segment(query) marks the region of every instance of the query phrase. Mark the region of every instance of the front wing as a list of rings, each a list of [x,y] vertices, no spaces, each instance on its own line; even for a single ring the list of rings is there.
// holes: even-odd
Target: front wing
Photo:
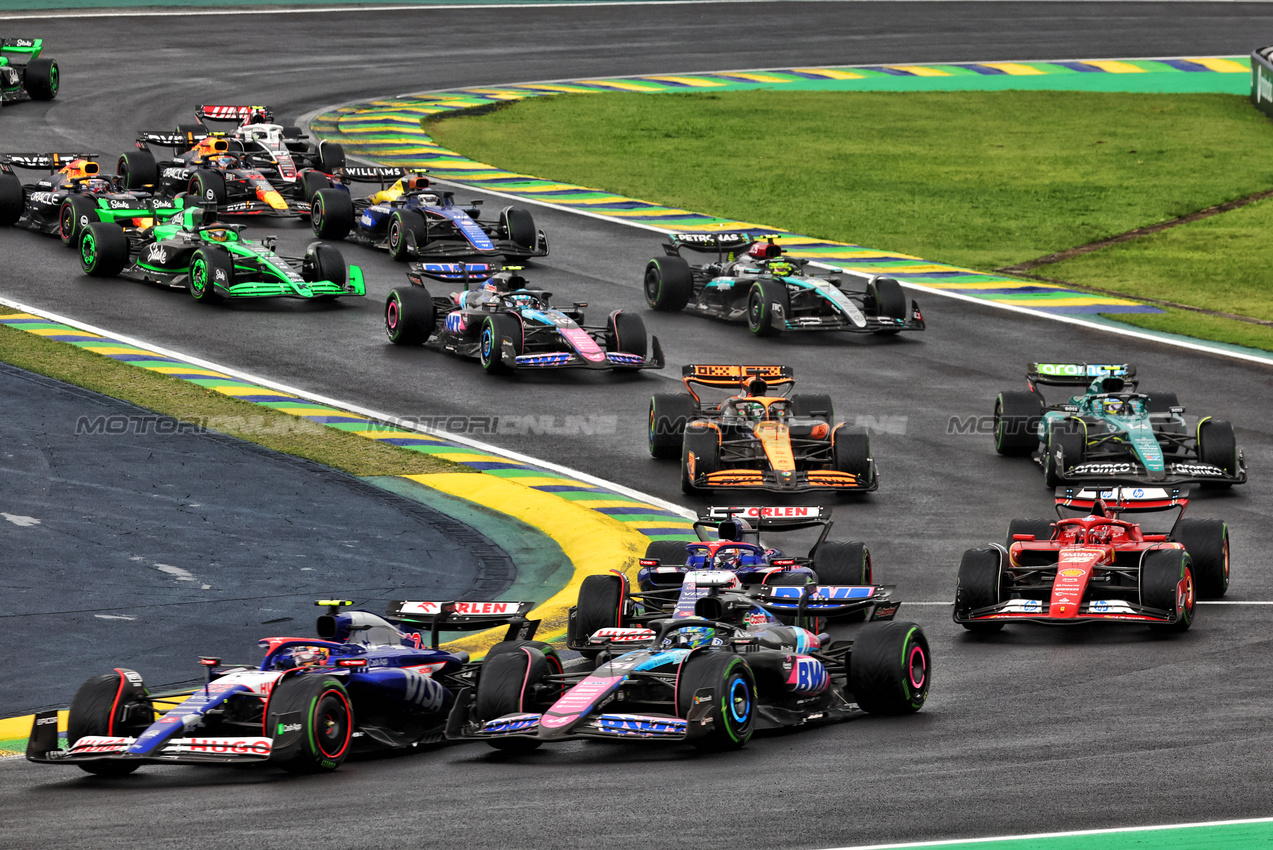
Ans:
[[[89,761],[110,760],[149,763],[223,764],[268,761],[273,748],[273,739],[264,737],[182,737],[169,740],[156,750],[143,756],[125,753],[137,739],[132,737],[84,736],[64,747],[59,746],[56,709],[36,713],[26,753],[27,760],[40,763],[73,764]]]
[[[813,470],[785,473],[769,470],[734,468],[699,474],[694,477],[694,487],[698,489],[758,489],[776,492],[803,492],[827,490],[845,492],[866,492],[878,489],[878,476],[873,463],[868,477],[832,470]]]
[[[1158,486],[1170,486],[1188,484],[1243,484],[1247,479],[1244,455],[1239,450],[1237,473],[1230,474],[1220,467],[1195,459],[1167,460],[1164,472],[1151,472],[1132,455],[1089,460],[1057,472],[1057,478],[1065,484],[1106,486],[1120,484],[1136,484]],[[1043,467],[1046,462],[1046,449],[1032,456],[1036,463]]]
[[[657,337],[651,337],[651,353],[645,357],[627,353],[606,351],[603,360],[589,360],[573,350],[567,350],[518,355],[507,340],[501,352],[502,363],[513,369],[526,370],[549,369],[634,370],[663,368],[665,364],[664,353]]]
[[[1051,601],[1030,599],[1011,599],[994,606],[967,612],[955,610],[953,618],[956,623],[1026,621],[1059,625],[1099,622],[1133,622],[1155,624],[1174,624],[1180,619],[1178,614],[1122,600],[1094,600],[1083,603],[1075,616],[1061,616],[1050,613]]]

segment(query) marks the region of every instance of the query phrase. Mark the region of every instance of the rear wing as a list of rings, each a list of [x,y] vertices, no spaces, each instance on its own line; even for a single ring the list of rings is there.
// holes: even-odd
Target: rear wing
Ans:
[[[683,248],[701,252],[712,252],[719,253],[744,251],[757,240],[746,232],[723,232],[719,233],[671,233],[665,246],[673,255]]]
[[[822,527],[823,534],[818,543],[826,536],[832,523],[830,509],[822,506],[712,506],[700,515],[694,524],[696,532],[701,528],[719,528],[725,524],[741,520],[757,531],[795,531],[804,529]]]
[[[383,183],[392,182],[411,175],[423,173],[422,170],[412,171],[404,168],[392,167],[345,166],[334,172],[350,182]]]
[[[182,133],[167,131],[140,131],[137,136],[137,147],[144,149],[144,145],[155,145],[160,147],[179,148],[189,149],[208,136],[211,132],[201,132],[189,131]]]
[[[1141,513],[1158,512],[1187,506],[1189,499],[1189,487],[1155,487],[1121,486],[1106,489],[1067,487],[1057,490],[1056,505],[1059,514],[1063,510],[1090,512],[1099,499],[1111,512],[1124,513]]]
[[[0,42],[0,57],[12,60],[22,58],[28,62],[38,56],[42,51],[42,39],[34,38],[2,38]]]
[[[98,154],[49,152],[51,153],[18,153],[0,154],[0,162],[13,167],[35,170],[47,170],[52,174],[76,159],[95,161]]]
[[[763,608],[771,612],[798,616],[838,616],[862,610],[870,609],[868,620],[892,619],[901,604],[892,599],[893,586],[853,586],[833,585],[765,586],[763,595],[756,602]]]
[[[256,110],[264,110],[272,113],[269,107],[248,105],[197,105],[195,109],[195,115],[201,121],[205,120],[224,121],[244,121]]]
[[[529,640],[533,637],[541,621],[527,619],[527,615],[534,606],[534,602],[456,601],[441,602],[400,600],[389,603],[386,620],[419,630],[430,631],[430,647],[436,649],[439,642],[439,633],[445,631],[476,631],[507,625],[508,629],[503,640]]]
[[[1135,366],[1127,364],[1048,363],[1029,363],[1027,371],[1027,379],[1033,384],[1048,386],[1087,386],[1098,378],[1109,377],[1123,377],[1134,383],[1133,379],[1136,373]]]
[[[683,367],[683,379],[692,395],[697,399],[698,396],[691,385],[697,385],[732,391],[745,390],[747,381],[757,377],[764,379],[771,388],[778,386],[790,386],[794,384],[793,370],[790,366],[772,365],[699,365],[691,364]]]

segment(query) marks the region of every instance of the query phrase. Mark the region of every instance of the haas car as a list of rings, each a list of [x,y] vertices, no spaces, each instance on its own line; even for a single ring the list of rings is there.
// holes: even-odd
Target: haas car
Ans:
[[[123,179],[102,175],[93,154],[67,153],[0,153],[0,225],[16,225],[44,234],[57,234],[67,246],[77,247],[81,235],[90,222],[101,221],[136,227],[150,226],[156,215],[172,215],[178,209],[168,202],[157,203],[150,191],[130,189]],[[32,184],[23,184],[15,172],[15,168],[48,171],[48,176]]]
[[[318,191],[313,197],[312,225],[316,235],[325,239],[349,239],[387,251],[395,260],[430,259],[501,256],[518,261],[549,254],[548,240],[543,231],[536,229],[531,212],[517,207],[505,207],[494,222],[480,218],[481,200],[472,200],[465,206],[456,205],[452,192],[434,190],[427,177],[394,169],[376,169],[346,169],[346,173],[365,179],[380,179],[382,189],[365,198],[353,199],[347,186],[339,185]]]
[[[1050,488],[1070,484],[1142,483],[1156,486],[1201,482],[1204,487],[1225,487],[1246,482],[1245,460],[1230,423],[1207,416],[1200,419],[1191,431],[1174,392],[1139,392],[1134,367],[1127,364],[1031,363],[1027,373],[1027,391],[1003,392],[997,397],[994,410],[995,449],[1002,455],[1028,455],[1043,468],[1045,485]],[[1055,404],[1045,400],[1041,387],[1083,388],[1083,392]]]
[[[649,421],[649,450],[654,458],[682,458],[682,490],[687,493],[726,488],[762,489],[777,492],[799,492],[824,489],[844,492],[876,490],[878,486],[878,474],[865,429],[836,422],[830,396],[809,394],[784,395],[795,385],[790,366],[687,365],[682,376],[689,395],[657,394],[651,398]],[[704,401],[695,387],[739,393],[717,401]]]
[[[275,251],[275,236],[252,240],[242,235],[244,225],[220,223],[213,208],[187,207],[160,223],[146,228],[124,227],[104,222],[90,222],[79,239],[81,268],[92,277],[119,277],[188,290],[196,300],[214,304],[225,299],[287,297],[324,301],[344,296],[365,296],[364,278],[358,266],[346,266],[340,252],[332,246],[313,242],[302,257],[282,256]]]
[[[901,715],[920,710],[929,690],[931,663],[927,640],[919,625],[893,620],[899,605],[887,588],[872,586],[773,586],[760,596],[743,593],[739,577],[731,571],[707,570],[685,573],[672,614],[647,610],[621,574],[587,576],[568,626],[568,647],[598,652],[592,672],[565,672],[551,650],[527,646],[489,658],[478,671],[475,689],[459,696],[446,732],[451,738],[484,740],[498,749],[518,751],[575,737],[618,741],[685,741],[705,751],[742,748],[756,731],[795,728],[845,719],[859,712]],[[855,613],[867,621],[850,640],[838,640],[791,623]]]
[[[1141,623],[1160,631],[1177,632],[1187,630],[1193,621],[1196,599],[1224,595],[1229,583],[1229,535],[1224,521],[1183,518],[1188,499],[1181,489],[1122,487],[1109,490],[1066,490],[1057,500],[1058,520],[1020,519],[1011,522],[1005,544],[965,551],[960,566],[953,620],[971,631],[995,631],[1014,620],[1058,624],[1097,622]],[[1149,526],[1158,514],[1166,518],[1156,530]]]
[[[36,38],[0,38],[0,105],[7,105],[28,99],[46,101],[56,98],[60,85],[60,75],[57,62],[43,55],[43,40]]]
[[[870,277],[861,291],[850,290],[841,276],[818,276],[808,273],[809,260],[788,257],[772,239],[761,243],[745,233],[673,234],[663,246],[666,255],[648,261],[643,282],[647,303],[653,310],[674,312],[689,308],[692,312],[732,321],[745,321],[756,336],[771,336],[790,331],[843,331],[889,335],[904,331],[921,331],[926,327],[917,302],[907,300],[897,280],[881,276]],[[691,262],[681,255],[684,249],[702,255],[702,262]]]
[[[446,721],[458,693],[471,688],[476,667],[466,653],[438,650],[438,632],[475,630],[507,625],[505,652],[530,642],[539,621],[525,619],[533,603],[493,602],[393,602],[384,617],[363,611],[343,610],[351,601],[322,600],[328,611],[317,619],[317,637],[268,637],[259,642],[267,651],[259,665],[228,665],[213,657],[200,658],[207,679],[201,687],[163,694],[150,693],[139,673],[123,668],[87,680],[77,691],[69,708],[65,745],[59,740],[57,710],[36,713],[26,755],[30,761],[77,766],[97,775],[121,776],[149,763],[228,764],[263,762],[294,772],[316,772],[336,770],[350,753],[409,748],[443,740]]]
[[[698,541],[654,540],[650,542],[641,561],[636,584],[647,600],[647,609],[661,594],[666,601],[674,603],[685,576],[692,571],[712,570],[733,572],[746,589],[760,590],[767,586],[815,584],[834,585],[872,585],[871,554],[864,543],[827,540],[833,522],[826,506],[712,506],[702,513],[693,525]],[[771,534],[788,534],[816,530],[820,532],[806,555],[790,554],[771,545]]]
[[[565,310],[551,305],[551,293],[527,288],[527,282],[517,271],[487,264],[449,263],[412,263],[408,277],[414,285],[392,289],[385,305],[385,328],[391,342],[398,345],[423,345],[478,360],[488,373],[505,373],[521,370],[576,368],[627,371],[663,367],[663,354],[657,338],[648,339],[641,317],[619,310],[610,314],[604,327],[586,327],[582,301]],[[444,297],[433,297],[425,284],[427,279],[459,283],[462,288]]]
[[[293,189],[299,200],[308,201],[311,194],[303,191],[307,170],[331,177],[345,167],[346,161],[343,147],[338,143],[322,140],[316,142],[304,134],[300,127],[276,123],[273,111],[267,106],[238,105],[200,105],[194,110],[198,123],[190,125],[179,125],[172,134],[147,133],[143,136],[156,136],[175,141],[174,151],[179,154],[194,148],[202,140],[210,136],[222,136],[242,159],[279,184],[283,190]],[[224,131],[213,131],[208,123],[228,125],[231,129]],[[328,184],[318,181],[311,184],[313,191]]]

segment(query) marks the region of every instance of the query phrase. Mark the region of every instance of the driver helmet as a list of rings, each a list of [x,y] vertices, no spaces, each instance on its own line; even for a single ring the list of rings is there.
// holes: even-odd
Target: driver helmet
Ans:
[[[1134,408],[1129,400],[1116,398],[1104,399],[1103,406],[1104,412],[1108,415],[1126,416],[1134,414]]]
[[[694,649],[711,645],[717,638],[716,629],[706,626],[687,626],[672,631],[664,638],[663,645]]]
[[[775,276],[788,276],[796,274],[797,269],[794,264],[787,261],[775,261],[768,264],[768,269],[771,274]]]
[[[217,227],[204,230],[205,237],[216,242],[227,242],[230,238],[231,231],[223,227]]]
[[[330,650],[324,647],[302,647],[292,652],[291,657],[294,667],[298,668],[307,667],[320,667],[326,665],[330,656]]]
[[[765,406],[758,402],[742,400],[736,403],[735,407],[739,416],[752,420],[759,420],[764,418]]]

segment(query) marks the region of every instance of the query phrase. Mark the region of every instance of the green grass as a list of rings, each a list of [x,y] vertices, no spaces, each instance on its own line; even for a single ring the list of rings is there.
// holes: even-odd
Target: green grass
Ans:
[[[1273,125],[1237,95],[1016,91],[992,92],[746,92],[715,94],[601,94],[529,99],[483,116],[429,121],[425,127],[445,146],[506,169],[610,191],[663,204],[980,269],[1010,265],[1273,187]]]
[[[222,433],[361,476],[419,474],[437,472],[468,472],[470,468],[341,431],[224,395],[176,378],[125,364],[60,341],[50,340],[7,326],[0,326],[0,360],[18,367],[116,398],[183,421],[203,423]],[[0,314],[9,315],[16,311],[0,307]]]

